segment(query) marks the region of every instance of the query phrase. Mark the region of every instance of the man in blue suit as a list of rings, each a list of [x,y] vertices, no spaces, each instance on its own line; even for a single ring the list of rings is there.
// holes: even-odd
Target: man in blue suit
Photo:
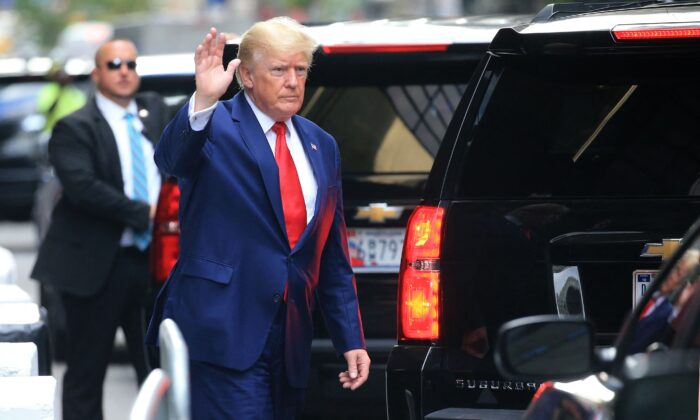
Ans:
[[[349,262],[342,199],[339,150],[334,139],[315,124],[296,115],[303,103],[305,83],[316,44],[300,24],[288,18],[276,18],[253,25],[242,37],[237,58],[224,69],[222,61],[225,37],[213,28],[196,50],[196,92],[165,130],[154,157],[161,170],[178,178],[180,189],[181,256],[157,300],[148,335],[149,343],[156,343],[159,322],[168,316],[178,324],[189,347],[193,419],[284,419],[298,417],[303,405],[303,397],[309,374],[313,306],[318,301],[337,352],[345,357],[349,369],[338,376],[343,387],[355,390],[368,378],[370,361],[366,351],[353,273]],[[229,101],[219,101],[235,75],[243,90]]]

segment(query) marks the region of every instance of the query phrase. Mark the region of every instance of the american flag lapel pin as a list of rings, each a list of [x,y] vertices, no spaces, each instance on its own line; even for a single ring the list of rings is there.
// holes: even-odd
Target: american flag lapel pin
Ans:
[[[314,151],[318,149],[317,148],[316,144],[312,143],[311,144],[312,151],[313,149]]]

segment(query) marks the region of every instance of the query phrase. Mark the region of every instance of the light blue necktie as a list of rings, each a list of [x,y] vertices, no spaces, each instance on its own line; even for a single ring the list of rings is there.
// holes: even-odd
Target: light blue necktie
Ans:
[[[134,125],[135,116],[130,113],[126,113],[125,117],[127,125],[130,143],[132,167],[133,187],[133,199],[149,203],[148,182],[145,162],[142,144],[142,137],[141,133],[137,131]],[[139,232],[134,231],[134,238],[135,246],[142,251],[146,249],[150,243],[151,237],[150,229]]]

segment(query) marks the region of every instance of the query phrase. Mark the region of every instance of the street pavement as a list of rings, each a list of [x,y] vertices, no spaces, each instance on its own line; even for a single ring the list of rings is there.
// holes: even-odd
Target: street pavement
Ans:
[[[38,283],[29,279],[29,274],[36,258],[36,253],[38,242],[35,231],[31,223],[13,222],[2,221],[0,225],[0,246],[7,248],[13,253],[17,264],[18,272],[18,285],[32,296],[35,302],[39,302],[39,290]],[[130,409],[136,397],[138,390],[135,373],[132,367],[128,364],[110,364],[105,382],[103,403],[105,420],[124,420],[128,419]],[[53,375],[57,380],[59,388],[58,393],[59,397],[57,412],[60,413],[60,390],[61,380],[65,370],[65,363],[54,363],[52,367]]]

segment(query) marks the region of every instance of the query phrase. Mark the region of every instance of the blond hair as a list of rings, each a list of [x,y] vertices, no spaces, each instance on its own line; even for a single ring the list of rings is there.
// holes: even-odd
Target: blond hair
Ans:
[[[240,42],[237,57],[241,60],[241,64],[249,69],[252,64],[269,54],[301,52],[305,55],[310,67],[312,62],[314,52],[318,45],[316,41],[308,34],[305,27],[289,17],[277,17],[264,21],[255,23],[243,34]],[[238,69],[235,76],[241,88],[243,88],[243,82]]]

